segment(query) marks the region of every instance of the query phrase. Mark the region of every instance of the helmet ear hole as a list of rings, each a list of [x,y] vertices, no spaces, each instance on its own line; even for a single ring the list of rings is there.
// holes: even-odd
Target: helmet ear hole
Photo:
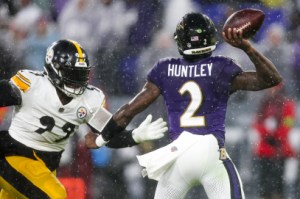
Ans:
[[[60,69],[60,65],[58,63],[54,63],[55,70],[56,69]]]
[[[55,79],[53,80],[56,85],[61,85],[62,81],[61,83],[61,80],[57,79]]]

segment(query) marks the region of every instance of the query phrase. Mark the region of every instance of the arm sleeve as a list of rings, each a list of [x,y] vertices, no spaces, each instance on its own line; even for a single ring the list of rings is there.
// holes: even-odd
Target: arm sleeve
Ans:
[[[20,91],[17,87],[8,80],[1,80],[0,83],[0,107],[7,106],[17,105],[21,105],[22,101],[22,99]]]
[[[147,77],[147,81],[149,81],[153,83],[159,88],[161,89],[162,88],[163,72],[162,70],[161,72],[161,68],[163,67],[160,67],[161,63],[161,60],[154,64],[154,65],[150,71],[148,72]]]
[[[99,131],[98,129],[94,128],[94,126],[89,123],[87,123],[88,125],[93,131],[94,132],[101,135],[105,141],[109,141],[116,136],[126,130],[124,129],[126,128],[118,126],[116,122],[114,121],[112,117],[111,117],[107,123],[103,128],[103,130]],[[118,139],[117,137],[116,139]]]
[[[110,120],[110,121],[103,130],[103,131],[100,132],[98,131],[88,124],[88,125],[92,130],[95,133],[99,134],[104,140],[109,141],[106,145],[107,147],[112,148],[122,148],[129,147],[139,144],[135,142],[132,136],[132,130],[129,131],[115,125],[113,120]]]
[[[107,147],[112,148],[120,148],[131,147],[136,145],[139,143],[136,143],[133,139],[132,134],[132,130],[128,131],[127,130],[123,130],[122,132],[114,136],[106,145]]]
[[[230,86],[232,82],[232,81],[235,77],[243,72],[240,66],[232,59],[227,58],[224,62],[225,63],[223,68],[219,75],[218,79],[219,85],[219,91],[223,93],[224,92],[229,92],[231,95],[230,90]]]

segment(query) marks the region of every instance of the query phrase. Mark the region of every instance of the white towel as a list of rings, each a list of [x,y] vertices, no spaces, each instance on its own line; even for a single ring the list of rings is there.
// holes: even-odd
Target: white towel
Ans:
[[[142,172],[143,177],[147,176],[148,174],[148,178],[153,179],[158,181],[165,172],[176,160],[180,155],[198,141],[201,136],[202,135],[195,135],[188,132],[184,131],[176,140],[169,144],[163,147],[151,152],[147,153],[146,154],[137,156],[138,161],[141,166],[145,167]]]

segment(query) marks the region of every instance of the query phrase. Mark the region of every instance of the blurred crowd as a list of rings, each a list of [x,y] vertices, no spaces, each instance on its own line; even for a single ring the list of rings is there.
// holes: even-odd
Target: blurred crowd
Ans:
[[[46,48],[55,40],[68,38],[78,41],[87,51],[93,66],[90,83],[100,88],[107,94],[108,108],[112,112],[129,100],[142,86],[148,71],[159,58],[179,55],[173,35],[177,23],[184,14],[192,11],[204,13],[211,17],[220,33],[223,24],[229,15],[242,8],[254,8],[263,10],[266,15],[264,23],[259,31],[252,40],[259,50],[274,62],[284,79],[283,83],[284,91],[283,96],[288,98],[287,102],[279,101],[280,105],[292,103],[292,122],[281,124],[284,113],[278,104],[266,103],[265,96],[271,97],[268,90],[262,92],[234,93],[229,103],[227,122],[227,147],[241,173],[248,198],[300,198],[300,165],[300,125],[297,116],[300,110],[300,0],[242,0],[236,1],[228,0],[82,0],[0,0],[0,79],[8,79],[20,69],[42,70]],[[149,142],[131,148],[114,150],[104,147],[97,150],[88,150],[84,147],[83,138],[86,129],[82,128],[64,153],[63,161],[57,174],[63,178],[74,177],[84,180],[84,191],[86,199],[106,198],[143,199],[153,198],[155,182],[141,177],[140,169],[135,156],[149,151],[169,141],[167,137],[159,141]],[[279,177],[263,183],[283,184],[281,194],[268,187],[257,192],[257,185],[261,176],[255,174],[268,168],[262,148],[275,147],[276,154],[281,154],[286,148],[276,148],[276,144],[285,141],[290,148],[287,157],[275,155],[271,162],[275,160],[280,166],[274,173],[280,173]],[[245,69],[253,70],[253,65],[245,54],[223,42],[219,34],[219,41],[217,49],[214,53],[232,57]],[[157,117],[166,117],[162,100],[158,100],[131,122],[131,127],[150,113]],[[8,128],[12,112],[10,108],[0,108],[0,130]],[[277,138],[275,127],[287,125],[288,127],[277,141],[272,140],[261,147],[265,134]],[[201,190],[194,190],[186,198],[199,198],[194,196],[203,194]],[[262,122],[263,111],[267,113],[266,122]],[[273,96],[269,101],[273,102],[279,96]],[[270,128],[274,129],[268,133],[265,128]]]

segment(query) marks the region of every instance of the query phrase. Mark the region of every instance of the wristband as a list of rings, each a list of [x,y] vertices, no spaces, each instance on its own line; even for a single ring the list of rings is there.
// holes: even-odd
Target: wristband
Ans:
[[[107,143],[109,142],[107,141],[105,141],[102,136],[103,135],[99,135],[96,139],[95,142],[96,144],[99,148],[103,146]]]

